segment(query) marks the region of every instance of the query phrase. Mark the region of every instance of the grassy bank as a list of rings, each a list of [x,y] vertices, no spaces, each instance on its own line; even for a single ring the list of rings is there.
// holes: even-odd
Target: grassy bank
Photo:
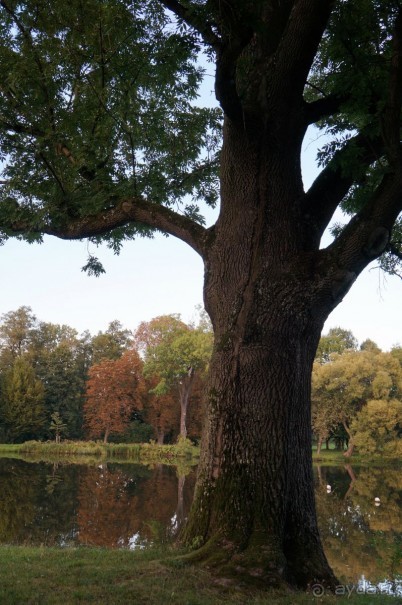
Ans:
[[[218,605],[222,604],[275,605],[339,604],[358,605],[391,605],[399,600],[383,595],[359,595],[354,593],[349,597],[324,596],[316,599],[311,593],[275,592],[255,591],[238,586],[226,586],[223,580],[218,581],[205,570],[182,566],[180,560],[168,559],[166,553],[152,550],[136,552],[84,548],[78,549],[63,549],[2,546],[0,550],[1,581],[0,586],[0,603],[7,605],[71,605],[81,603],[90,603],[106,605],[126,605],[130,603],[137,605]]]
[[[64,441],[59,444],[52,442],[29,441],[22,444],[0,444],[0,456],[18,455],[23,456],[28,455],[34,459],[39,460],[71,459],[77,457],[94,460],[127,461],[149,464],[158,463],[177,463],[185,461],[197,464],[200,449],[195,447],[187,439],[174,445],[158,445],[153,443],[141,444],[105,444],[100,442],[82,441]]]
[[[178,464],[182,462],[197,464],[199,456],[199,447],[194,446],[188,439],[172,445],[159,445],[155,443],[135,444],[119,444],[88,441],[63,441],[59,444],[52,442],[29,441],[22,444],[0,444],[0,456],[9,457],[28,456],[32,459],[53,461],[60,458],[64,460],[82,457],[82,461],[91,460],[95,462],[101,459],[119,462],[127,461],[148,464]],[[328,450],[322,450],[318,456],[313,448],[313,461],[327,465],[342,465],[350,463],[356,465],[379,464],[389,466],[401,465],[400,459],[361,456],[355,453],[351,458],[346,458],[341,451],[332,449]]]
[[[355,453],[349,458],[345,457],[342,451],[329,449],[331,450],[322,450],[319,455],[313,449],[313,461],[316,463],[320,463],[324,465],[342,465],[349,464],[358,466],[359,465],[379,465],[383,467],[385,466],[389,467],[400,466],[401,462],[400,457],[395,458],[380,456],[363,456]]]

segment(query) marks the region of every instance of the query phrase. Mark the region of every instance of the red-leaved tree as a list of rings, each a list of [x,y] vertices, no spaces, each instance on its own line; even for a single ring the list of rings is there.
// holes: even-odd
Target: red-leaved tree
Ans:
[[[85,426],[89,437],[102,437],[106,444],[110,433],[123,433],[126,429],[134,412],[143,408],[143,398],[145,394],[145,387],[142,375],[142,362],[138,354],[134,349],[124,353],[120,359],[114,360],[105,360],[92,366],[89,371],[89,377],[87,382],[86,401],[84,407]]]

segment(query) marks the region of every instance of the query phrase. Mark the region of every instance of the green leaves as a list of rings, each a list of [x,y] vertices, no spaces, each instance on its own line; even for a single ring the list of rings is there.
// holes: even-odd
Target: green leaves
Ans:
[[[203,371],[207,368],[212,350],[212,333],[197,329],[190,328],[177,317],[173,316],[163,316],[150,321],[146,338],[140,335],[145,333],[145,325],[140,326],[136,338],[138,343],[141,338],[145,352],[145,361],[144,372],[146,376],[158,375],[161,379],[153,392],[160,394],[166,393],[169,387],[185,378],[190,372]]]
[[[356,445],[362,454],[379,454],[384,455],[391,454],[395,455],[402,451],[402,441],[400,437],[402,426],[402,402],[396,399],[388,400],[377,399],[368,401],[367,403],[357,415],[352,424],[352,430],[355,434],[354,440]]]
[[[86,272],[89,276],[93,276],[98,277],[103,273],[105,273],[105,270],[102,264],[99,260],[99,259],[93,256],[94,255],[89,255],[87,261],[87,263],[82,267],[82,271]]]
[[[379,439],[373,437],[374,433],[380,436],[388,429],[394,431],[392,439],[396,437],[394,429],[396,422],[389,429],[389,413],[394,418],[397,409],[400,410],[400,401],[402,394],[402,375],[401,366],[396,355],[381,352],[371,340],[362,344],[362,351],[345,350],[329,356],[329,361],[323,364],[315,363],[312,378],[313,430],[319,435],[326,437],[339,424],[349,427],[353,438],[356,432],[366,433],[370,430],[373,434],[370,438],[374,447]],[[364,440],[360,437],[356,444],[360,447]],[[361,451],[370,451],[368,446]],[[396,408],[394,400],[398,400]],[[374,423],[377,428],[373,429]]]
[[[181,204],[185,195],[193,199],[184,211],[201,222],[195,203],[202,198],[213,205],[217,197],[217,165],[216,148],[220,141],[220,111],[197,108],[194,104],[203,70],[195,62],[197,46],[194,36],[177,34],[161,4],[155,0],[140,0],[134,4],[117,0],[59,3],[46,6],[39,0],[19,3],[4,0],[0,17],[0,69],[2,73],[0,92],[0,144],[5,162],[0,189],[0,216],[3,225],[22,220],[25,231],[39,231],[44,224],[60,225],[69,218],[93,214],[109,208],[125,197],[142,195],[159,204]],[[131,225],[126,232],[129,238],[136,234]]]

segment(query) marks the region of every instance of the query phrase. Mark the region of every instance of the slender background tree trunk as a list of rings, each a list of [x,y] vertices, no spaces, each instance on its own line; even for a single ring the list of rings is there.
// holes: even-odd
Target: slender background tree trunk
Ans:
[[[185,438],[187,437],[187,414],[190,396],[194,380],[194,371],[191,367],[187,375],[183,380],[179,387],[180,405],[180,437]]]

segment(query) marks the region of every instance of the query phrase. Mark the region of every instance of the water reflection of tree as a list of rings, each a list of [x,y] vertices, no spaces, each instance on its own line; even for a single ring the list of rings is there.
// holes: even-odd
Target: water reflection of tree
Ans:
[[[186,478],[185,482],[179,478],[174,467],[168,467],[161,465],[156,465],[152,472],[152,476],[141,485],[141,499],[138,503],[137,513],[139,518],[143,520],[142,525],[138,530],[144,540],[162,542],[168,539],[180,525],[188,510],[193,485],[192,478]]]
[[[172,529],[184,518],[191,496],[192,480],[188,484],[178,479],[174,468],[157,465],[152,469],[112,465],[103,465],[96,468],[86,468],[81,475],[79,485],[79,510],[78,514],[79,532],[79,541],[84,544],[111,547],[130,547],[156,541],[163,541],[168,538]]]
[[[194,472],[186,476],[183,469],[158,465],[153,468],[143,466],[110,464],[102,466],[31,464],[23,461],[0,459],[0,473],[2,480],[0,494],[0,542],[23,544],[27,543],[53,545],[79,542],[95,546],[126,547],[169,539],[180,526],[189,510],[194,482]],[[392,579],[401,568],[402,534],[402,477],[399,471],[390,469],[357,468],[348,466],[341,468],[320,467],[316,469],[317,481],[316,499],[321,532],[328,557],[337,574],[348,582],[356,582],[363,575],[374,583],[387,578]],[[380,506],[376,506],[375,497],[380,498]],[[326,486],[331,485],[330,494]]]
[[[0,459],[0,474],[2,478],[0,497],[0,542],[16,544],[33,544],[62,545],[70,541],[74,534],[75,503],[74,474],[70,468],[70,473],[63,472],[63,481],[58,480],[57,485],[49,492],[49,483],[48,479],[52,474],[49,465],[41,464],[32,464],[19,460]]]
[[[334,469],[322,468],[317,471],[318,479],[316,493],[316,501],[322,538],[328,558],[338,576],[355,582],[363,575],[375,583],[387,578],[393,579],[400,569],[402,521],[400,512],[401,508],[402,478],[398,472],[389,470],[384,474],[380,469],[368,468],[353,469],[348,464],[342,475],[336,476]],[[380,498],[380,505],[376,507],[375,497]],[[331,485],[331,493],[327,491],[327,484]]]
[[[7,459],[0,459],[1,488],[0,497],[0,541],[4,543],[18,544],[27,540],[26,528],[34,525],[34,521],[36,514],[36,508],[38,485],[40,482],[40,478],[35,470],[31,468],[29,464],[16,460],[11,462]]]
[[[115,547],[128,545],[128,535],[137,531],[137,521],[136,510],[138,502],[137,496],[130,494],[129,486],[134,480],[121,470],[110,468],[105,464],[94,467],[83,468],[79,481],[79,507],[78,512],[79,542],[88,545]]]

